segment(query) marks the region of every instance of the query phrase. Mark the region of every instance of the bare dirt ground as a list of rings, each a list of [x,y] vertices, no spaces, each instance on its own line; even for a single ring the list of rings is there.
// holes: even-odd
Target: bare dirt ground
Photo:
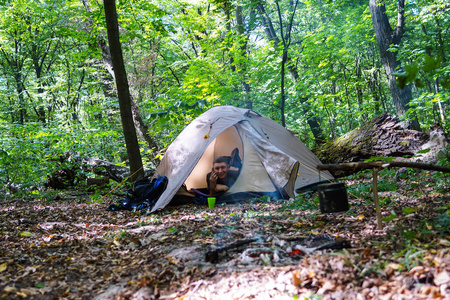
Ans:
[[[376,213],[370,198],[370,182],[355,188],[356,181],[348,180],[351,209],[344,213],[320,214],[314,194],[292,201],[249,200],[235,205],[220,205],[213,209],[195,205],[172,207],[149,216],[144,212],[107,212],[104,208],[118,197],[110,197],[102,203],[87,203],[90,196],[65,193],[58,196],[59,200],[45,198],[0,200],[0,298],[11,299],[450,299],[450,218],[448,214],[450,194],[446,189],[439,191],[431,179],[419,181],[399,181],[397,192],[381,193],[384,230],[376,230]],[[313,243],[319,239],[332,249],[320,249],[320,244]]]

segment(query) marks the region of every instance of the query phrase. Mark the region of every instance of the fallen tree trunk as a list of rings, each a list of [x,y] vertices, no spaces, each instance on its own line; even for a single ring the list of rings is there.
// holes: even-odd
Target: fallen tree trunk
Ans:
[[[449,136],[446,134],[441,126],[437,124],[433,126],[428,133],[411,130],[402,128],[400,120],[396,117],[388,114],[384,114],[375,118],[366,124],[348,133],[332,142],[323,144],[320,148],[316,149],[315,153],[323,163],[337,163],[361,161],[371,157],[400,157],[407,158],[411,161],[419,161],[427,163],[436,162],[439,152],[447,148],[450,141]],[[428,153],[422,153],[424,149]]]
[[[118,166],[107,161],[95,158],[90,158],[83,157],[81,160],[81,167],[82,169],[93,173],[97,175],[101,175],[109,178],[117,182],[121,182],[127,178],[130,174],[129,168]]]
[[[129,168],[116,165],[110,162],[96,158],[82,157],[76,153],[68,152],[57,160],[62,164],[64,162],[68,162],[71,167],[62,168],[59,170],[48,176],[47,182],[45,186],[54,189],[65,189],[77,185],[81,181],[87,179],[85,174],[82,174],[82,170],[93,173],[96,175],[104,176],[102,180],[110,179],[120,183],[125,180],[130,176],[130,172]],[[153,168],[144,172],[146,177],[150,176],[154,173],[155,169]]]

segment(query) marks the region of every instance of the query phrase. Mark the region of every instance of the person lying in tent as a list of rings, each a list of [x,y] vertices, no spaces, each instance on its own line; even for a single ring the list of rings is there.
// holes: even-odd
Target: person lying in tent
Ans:
[[[213,171],[207,174],[206,178],[208,187],[209,195],[215,195],[219,193],[227,191],[235,182],[240,172],[234,170],[230,170],[229,158],[222,156],[217,156],[213,161]]]

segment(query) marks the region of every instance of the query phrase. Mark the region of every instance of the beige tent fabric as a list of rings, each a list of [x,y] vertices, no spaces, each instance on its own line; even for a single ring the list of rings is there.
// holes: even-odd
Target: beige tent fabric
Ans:
[[[247,109],[243,109],[230,106],[222,106],[212,108],[191,122],[169,146],[163,159],[158,167],[155,175],[162,175],[168,177],[168,186],[153,208],[151,212],[165,207],[170,201],[181,186],[188,178],[192,172],[193,176],[186,183],[193,186],[206,179],[206,175],[210,170],[213,157],[220,155],[230,155],[234,145],[228,142],[235,138],[233,126],[241,133],[240,138],[246,137],[260,159],[260,164],[267,170],[263,172],[256,172],[263,177],[256,177],[261,179],[265,184],[266,189],[273,190],[275,184],[278,189],[292,186],[289,180],[295,178],[291,173],[297,161],[299,162],[298,175],[294,184],[295,189],[318,182],[319,178],[316,167],[320,162],[314,154],[299,140],[283,127],[272,120]],[[244,185],[244,182],[240,182],[244,177],[245,172],[256,174],[252,169],[252,165],[256,168],[255,156],[251,154],[247,159],[246,154],[241,154],[245,170],[241,171],[238,180],[228,192],[233,190],[248,191],[257,187],[257,181],[253,180],[253,185]],[[327,172],[321,172],[321,180],[334,178]],[[273,183],[271,187],[266,180],[262,179],[267,173]],[[224,134],[223,138],[214,139],[227,129],[232,130]],[[195,167],[203,155],[201,166]],[[243,152],[248,151],[242,142]],[[221,154],[219,149],[229,152]],[[292,190],[287,192],[292,195]],[[225,146],[230,146],[231,150]]]
[[[319,174],[316,168],[317,165],[321,163],[319,159],[297,138],[291,133],[279,124],[268,118],[251,111],[247,113],[249,122],[261,136],[263,136],[284,153],[300,163],[297,177],[294,188],[297,189],[319,181]],[[335,179],[328,171],[320,173],[320,180],[330,180]]]
[[[276,187],[281,190],[285,187],[289,180],[292,169],[296,161],[291,158],[282,152],[266,139],[262,138],[248,121],[244,121],[240,123],[243,130],[246,134],[250,142],[259,156],[260,160]]]

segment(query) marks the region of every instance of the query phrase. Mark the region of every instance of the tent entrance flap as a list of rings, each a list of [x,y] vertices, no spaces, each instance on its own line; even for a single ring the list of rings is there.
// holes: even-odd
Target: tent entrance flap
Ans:
[[[252,145],[246,132],[242,128],[240,123],[237,127],[240,134],[244,150],[243,152],[243,164],[238,179],[234,184],[224,195],[229,195],[235,193],[255,192],[266,193],[278,192],[272,181],[267,173],[266,169],[263,165],[260,158],[255,149]]]
[[[241,138],[235,126],[231,126],[218,135],[209,145],[192,171],[186,180],[185,183],[188,190],[192,188],[199,189],[207,187],[206,176],[212,169],[212,162],[215,157],[220,156],[230,156],[235,147],[239,149],[241,159],[243,159],[242,155],[243,153],[243,146]]]

